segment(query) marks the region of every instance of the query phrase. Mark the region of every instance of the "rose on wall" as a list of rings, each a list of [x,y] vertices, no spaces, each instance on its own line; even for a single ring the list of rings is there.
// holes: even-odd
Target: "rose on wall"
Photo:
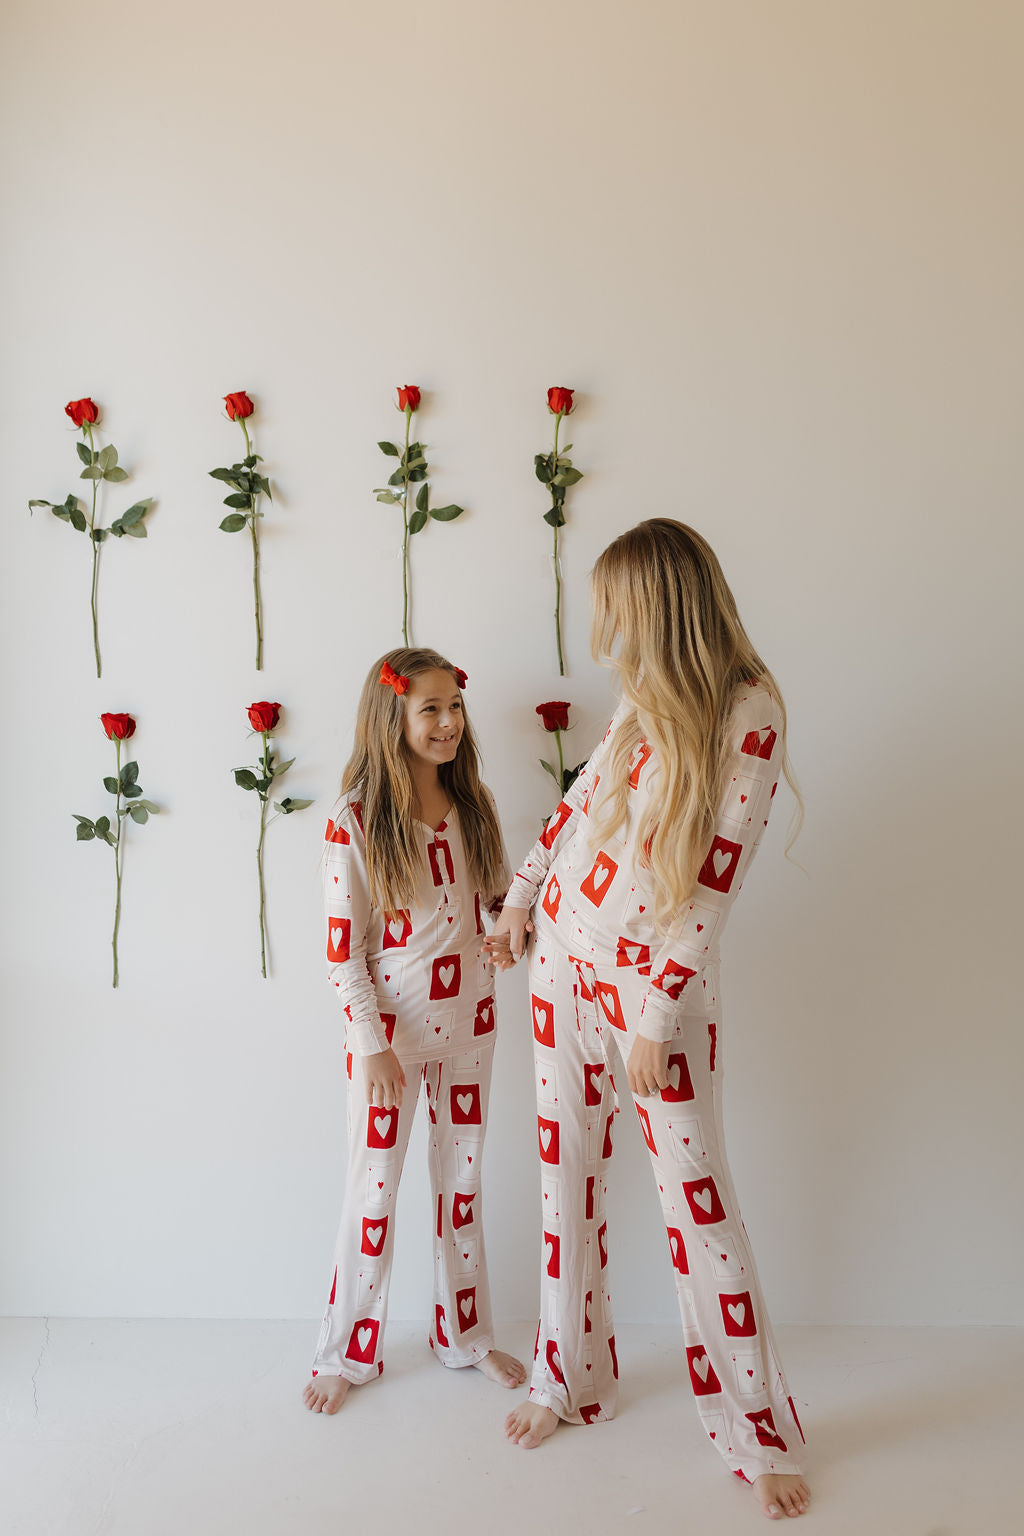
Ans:
[[[564,763],[564,755],[562,741],[562,733],[570,729],[568,715],[571,705],[568,701],[548,701],[537,706],[535,711],[540,718],[544,729],[555,737],[556,747],[558,754],[558,767],[545,760],[540,760],[541,765],[557,785],[560,799],[567,791],[585,764],[580,762],[576,767],[567,769]]]
[[[103,779],[104,788],[116,798],[113,816],[104,815],[94,820],[75,813],[77,840],[82,842],[98,839],[113,849],[115,865],[115,909],[112,939],[113,973],[112,985],[116,988],[119,982],[118,943],[121,908],[124,850],[128,818],[139,824],[146,824],[150,815],[158,813],[160,807],[143,797],[138,781],[138,763],[133,760],[121,765],[121,743],[135,735],[136,721],[132,715],[124,713],[104,713],[100,717],[106,736],[115,744],[116,774]]]
[[[232,509],[218,525],[223,532],[236,533],[248,527],[250,533],[253,563],[253,586],[256,634],[256,670],[262,670],[263,634],[260,571],[259,520],[265,515],[259,508],[260,495],[273,500],[270,482],[256,467],[263,462],[261,456],[254,453],[247,423],[256,408],[247,392],[239,391],[223,396],[226,416],[240,425],[245,439],[246,453],[243,460],[229,466],[216,468],[208,473],[231,488],[223,503]]]
[[[274,780],[284,775],[294,762],[294,758],[279,763],[270,748],[270,736],[278,727],[282,705],[278,702],[264,700],[252,703],[247,710],[248,719],[254,733],[262,738],[262,751],[258,764],[233,769],[235,781],[241,789],[257,793],[260,804],[260,828],[256,854],[259,896],[259,922],[261,975],[267,977],[266,953],[265,894],[263,858],[264,841],[267,828],[278,815],[287,815],[312,805],[312,800],[287,797],[278,802],[270,802],[269,793]],[[267,811],[271,803],[275,814],[268,818]]]
[[[559,431],[563,418],[574,410],[573,390],[559,385],[547,390],[547,405],[549,412],[555,416],[554,441],[552,452],[548,454],[536,454],[534,460],[536,477],[547,487],[551,497],[551,506],[543,518],[553,529],[553,562],[556,592],[555,610],[554,614],[557,652],[560,676],[565,674],[561,627],[561,577],[559,551],[559,529],[565,525],[564,505],[566,490],[584,477],[567,456],[573,444],[568,444],[559,452]]]
[[[404,415],[404,448],[388,440],[379,441],[378,446],[385,455],[399,460],[398,468],[390,475],[387,486],[374,489],[378,503],[401,506],[403,518],[402,572],[403,584],[402,633],[404,645],[409,645],[410,570],[409,565],[409,542],[412,537],[423,530],[430,518],[440,522],[449,522],[460,516],[464,509],[455,504],[432,508],[429,503],[428,468],[424,443],[410,440],[412,416],[421,408],[421,389],[414,385],[397,386],[397,407]],[[411,487],[418,483],[414,509],[409,511]]]
[[[36,507],[48,507],[56,517],[70,524],[76,531],[88,533],[92,554],[91,595],[90,599],[94,651],[97,677],[102,676],[98,628],[98,595],[99,549],[108,536],[146,538],[147,531],[143,520],[153,505],[153,497],[133,504],[105,529],[97,520],[98,492],[101,482],[120,483],[128,478],[128,472],[118,462],[118,452],[111,443],[97,450],[93,428],[99,421],[99,408],[89,396],[67,403],[65,413],[82,433],[84,440],[76,444],[77,455],[84,466],[79,478],[91,481],[91,499],[88,511],[84,510],[77,495],[72,491],[61,504],[43,499],[29,500],[30,513]]]

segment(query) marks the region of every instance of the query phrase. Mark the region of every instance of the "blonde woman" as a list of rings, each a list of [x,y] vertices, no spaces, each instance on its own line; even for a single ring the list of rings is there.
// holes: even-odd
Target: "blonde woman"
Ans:
[[[380,1375],[393,1244],[396,1195],[422,1081],[429,1120],[428,1153],[434,1220],[434,1302],[429,1343],[446,1367],[475,1367],[507,1389],[521,1385],[527,1374],[519,1361],[494,1349],[482,1226],[480,1174],[495,1029],[493,978],[484,946],[484,912],[497,911],[509,877],[494,801],[480,781],[477,748],[462,702],[466,674],[433,651],[407,648],[391,651],[374,664],[361,693],[353,753],[343,774],[342,793],[326,825],[324,871],[327,965],[346,1024],[349,1078],[347,1183],[329,1299],[304,1401],[313,1412],[337,1413],[351,1388]]]
[[[593,651],[618,674],[622,697],[607,733],[514,878],[489,946],[501,969],[520,958],[532,915],[530,987],[536,1061],[543,1220],[542,1301],[530,1398],[506,1420],[507,1436],[522,1447],[536,1447],[563,1421],[586,1424],[614,1415],[618,1370],[606,1268],[605,1180],[611,1155],[617,1082],[630,1088],[659,1189],[682,1316],[689,1378],[704,1427],[731,1470],[748,1482],[771,1518],[803,1514],[810,1494],[801,1474],[803,1436],[780,1363],[725,1157],[721,1111],[722,1021],[719,998],[719,944],[729,910],[755,854],[785,760],[786,714],[778,686],[748,639],[715,554],[698,532],[659,517],[615,539],[594,566]]]

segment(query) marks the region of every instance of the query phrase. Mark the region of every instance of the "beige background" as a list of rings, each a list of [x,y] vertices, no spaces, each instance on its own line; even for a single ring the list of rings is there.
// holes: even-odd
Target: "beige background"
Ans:
[[[752,636],[785,687],[808,821],[791,865],[782,858],[791,801],[783,795],[725,942],[729,1125],[734,1170],[774,1315],[781,1321],[1024,1322],[1019,1111],[1020,530],[1022,10],[997,3],[470,3],[151,5],[8,0],[2,51],[4,642],[3,1190],[0,1307],[14,1313],[313,1317],[321,1311],[342,1182],[340,1024],[322,974],[316,859],[365,668],[398,634],[398,515],[373,503],[396,382],[419,382],[438,495],[469,510],[414,545],[415,631],[470,672],[469,699],[513,852],[524,850],[549,799],[533,705],[554,696],[574,702],[573,759],[587,755],[612,707],[607,679],[587,658],[587,571],[608,540],[640,517],[667,512],[700,526],[718,550]],[[525,975],[504,981],[487,1189],[496,1312],[526,1318],[536,1309],[537,1185]],[[111,497],[106,522],[139,494],[158,496],[148,543],[107,544],[100,587],[105,679],[90,675],[87,542],[25,502],[78,485],[65,400],[91,393],[133,479]],[[167,813],[130,836],[119,992],[109,988],[110,856],[74,842],[71,811],[99,814],[112,756],[95,717],[103,710],[136,712],[142,785]],[[673,1317],[671,1271],[640,1139],[620,1125],[613,1187],[612,1286],[622,1321]],[[280,493],[265,527],[266,672],[253,672],[247,545],[216,531],[222,508],[207,469],[236,456],[241,434],[217,414],[221,395],[244,387],[257,399],[256,440]],[[318,802],[267,837],[272,983],[255,970],[254,805],[229,774],[248,754],[244,706],[260,696],[283,700],[289,790]],[[550,441],[543,393],[554,382],[579,390],[574,456],[587,478],[570,496],[564,555],[569,679],[554,668],[548,535],[531,456]],[[430,1269],[425,1172],[410,1166],[404,1191],[392,1314],[425,1315]]]

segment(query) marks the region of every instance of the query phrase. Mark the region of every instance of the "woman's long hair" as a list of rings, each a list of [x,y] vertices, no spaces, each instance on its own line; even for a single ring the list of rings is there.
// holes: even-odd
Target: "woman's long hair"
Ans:
[[[645,738],[657,753],[660,769],[657,799],[644,809],[636,841],[653,876],[656,921],[663,926],[690,900],[715,832],[729,751],[728,724],[738,686],[753,679],[769,690],[781,710],[784,773],[802,811],[802,802],[785,753],[785,707],[778,685],[746,634],[720,564],[706,540],[693,529],[669,518],[653,518],[634,527],[605,548],[593,570],[592,654],[618,672],[624,697],[632,707],[616,732],[595,813],[595,838],[602,839],[621,828],[626,821],[630,755]]]
[[[418,648],[392,649],[374,663],[364,684],[358,707],[354,748],[342,776],[342,793],[361,801],[371,903],[390,914],[410,905],[425,864],[422,842],[414,833],[415,793],[404,734],[406,698],[378,680],[385,662],[397,674],[411,679],[431,669],[444,670],[458,687],[455,666],[433,650]],[[501,834],[494,807],[480,781],[478,749],[463,702],[464,728],[454,760],[438,766],[439,779],[457,811],[470,872],[482,893],[489,897],[502,893],[505,874]]]

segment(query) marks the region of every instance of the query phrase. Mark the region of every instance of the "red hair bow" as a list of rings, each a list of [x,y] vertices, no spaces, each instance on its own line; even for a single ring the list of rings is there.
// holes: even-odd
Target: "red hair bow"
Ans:
[[[462,669],[454,666],[453,670],[460,690],[464,690],[468,680],[468,674]]]
[[[407,692],[409,685],[408,677],[397,674],[386,661],[382,667],[379,679],[380,685],[390,685],[394,690],[396,696],[401,696]]]

